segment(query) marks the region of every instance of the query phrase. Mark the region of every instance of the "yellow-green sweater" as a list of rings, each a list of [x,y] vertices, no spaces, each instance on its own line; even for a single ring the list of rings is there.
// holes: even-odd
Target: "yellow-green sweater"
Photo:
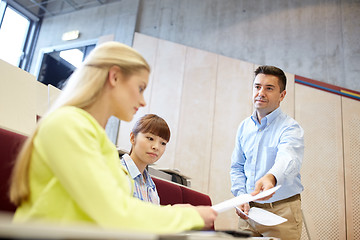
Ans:
[[[121,165],[116,147],[108,138],[105,131],[99,124],[88,112],[76,107],[62,107],[43,119],[35,137],[29,173],[30,189],[30,199],[17,208],[14,218],[14,222],[27,222],[37,220],[43,220],[58,224],[66,224],[87,223],[106,228],[114,228],[129,231],[137,231],[153,233],[171,233],[200,228],[204,226],[203,220],[195,209],[189,208],[154,205],[132,197],[133,183],[126,170]]]

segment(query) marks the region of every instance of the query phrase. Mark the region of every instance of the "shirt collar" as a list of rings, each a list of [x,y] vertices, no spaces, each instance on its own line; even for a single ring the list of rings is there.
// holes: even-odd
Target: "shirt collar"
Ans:
[[[141,177],[141,173],[132,159],[128,154],[124,154],[122,157],[123,161],[124,162],[129,173],[131,177],[131,178],[135,180],[136,178]],[[152,180],[150,175],[146,169],[144,169],[144,174],[143,174],[145,182],[147,182],[150,186],[151,188],[155,188],[155,185]]]
[[[276,109],[265,117],[267,117],[267,123],[269,124],[278,116],[283,112],[281,111],[280,107],[279,107]]]
[[[129,173],[132,178],[134,179],[138,176],[142,174],[141,173],[134,162],[128,154],[124,154],[122,157]]]
[[[282,113],[281,108],[279,107],[273,111],[269,114],[265,116],[262,120],[262,125],[263,123],[268,125],[278,116]],[[259,122],[257,118],[256,110],[255,110],[252,115],[251,118],[253,122],[257,125],[259,124]]]

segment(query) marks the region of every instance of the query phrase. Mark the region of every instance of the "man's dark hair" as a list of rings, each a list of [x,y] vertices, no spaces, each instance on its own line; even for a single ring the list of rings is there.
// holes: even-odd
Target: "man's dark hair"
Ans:
[[[279,68],[272,66],[262,65],[264,66],[259,66],[255,71],[255,77],[260,73],[268,75],[272,75],[278,78],[279,82],[280,90],[280,92],[283,92],[286,88],[286,82],[287,82],[285,73]]]

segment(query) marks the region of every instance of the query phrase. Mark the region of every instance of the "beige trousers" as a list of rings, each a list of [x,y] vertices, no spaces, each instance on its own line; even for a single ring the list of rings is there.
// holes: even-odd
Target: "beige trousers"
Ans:
[[[301,201],[299,194],[298,197],[294,197],[276,202],[270,204],[250,203],[250,207],[256,207],[261,208],[268,211],[276,214],[289,220],[279,225],[271,226],[266,226],[259,224],[255,222],[250,219],[244,220],[240,218],[239,223],[239,229],[248,231],[252,232],[254,237],[274,237],[279,238],[282,240],[299,240],[301,236],[303,219],[302,221]]]

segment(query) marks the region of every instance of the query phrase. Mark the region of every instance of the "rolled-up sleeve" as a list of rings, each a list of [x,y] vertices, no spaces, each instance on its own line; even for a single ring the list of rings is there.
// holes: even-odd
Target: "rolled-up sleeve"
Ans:
[[[304,132],[302,128],[297,124],[293,124],[282,132],[281,137],[279,141],[278,150],[275,161],[273,167],[268,171],[276,177],[278,185],[284,185],[282,184],[291,185],[300,172],[300,170],[304,153]]]

